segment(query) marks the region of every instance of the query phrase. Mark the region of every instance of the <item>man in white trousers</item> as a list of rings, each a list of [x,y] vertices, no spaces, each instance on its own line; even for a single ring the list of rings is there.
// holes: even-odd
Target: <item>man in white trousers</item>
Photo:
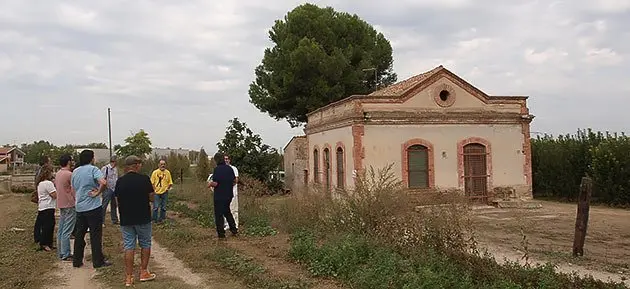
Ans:
[[[238,212],[238,179],[239,175],[238,170],[235,166],[231,165],[230,159],[228,155],[225,155],[224,158],[226,164],[230,166],[233,170],[236,177],[236,183],[233,187],[233,194],[234,196],[230,204],[230,211],[231,211],[235,221],[237,229],[239,225]],[[225,230],[227,231],[229,229],[229,225],[228,224],[224,217]],[[208,178],[207,182],[211,182],[212,180],[212,174],[210,174]]]

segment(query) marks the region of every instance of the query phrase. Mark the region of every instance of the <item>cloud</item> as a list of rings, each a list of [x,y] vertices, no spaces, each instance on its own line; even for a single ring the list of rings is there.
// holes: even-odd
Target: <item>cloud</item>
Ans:
[[[246,0],[237,2],[192,0],[179,3],[161,0],[64,1],[5,0],[0,11],[0,100],[12,109],[4,110],[0,118],[5,124],[0,135],[0,143],[23,142],[45,139],[60,143],[107,142],[106,108],[111,106],[114,143],[119,143],[131,132],[143,128],[149,132],[155,145],[161,146],[214,149],[230,119],[238,116],[275,148],[283,147],[293,134],[301,134],[301,129],[291,129],[286,122],[274,120],[251,105],[247,93],[255,66],[260,63],[265,47],[269,46],[268,31],[274,22],[303,1],[285,0],[266,2]],[[556,133],[571,132],[584,127],[622,131],[630,120],[625,110],[630,91],[630,85],[627,81],[630,49],[630,0],[574,1],[496,0],[394,1],[388,2],[331,0],[314,2],[359,15],[386,35],[394,47],[395,70],[401,79],[417,74],[442,64],[488,93],[503,95],[530,95],[531,112],[537,115],[532,130]]]

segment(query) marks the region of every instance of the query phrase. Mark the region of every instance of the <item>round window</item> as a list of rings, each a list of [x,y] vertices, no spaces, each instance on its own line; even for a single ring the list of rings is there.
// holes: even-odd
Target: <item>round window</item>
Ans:
[[[444,83],[435,87],[433,91],[433,96],[434,100],[439,106],[444,107],[449,107],[453,105],[455,101],[455,90],[449,85],[445,83]]]
[[[446,102],[448,99],[450,95],[450,92],[446,90],[441,90],[439,94],[439,96],[440,100]]]

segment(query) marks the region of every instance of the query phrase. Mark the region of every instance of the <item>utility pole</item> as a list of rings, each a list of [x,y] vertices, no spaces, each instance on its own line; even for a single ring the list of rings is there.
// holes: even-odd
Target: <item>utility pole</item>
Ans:
[[[111,109],[109,108],[107,109],[108,115],[108,124],[109,142],[109,150],[110,160],[113,155],[112,146],[111,125]]]
[[[375,87],[374,90],[377,91],[378,89],[378,81],[377,70],[374,66],[373,68],[369,68],[363,69],[361,70],[365,72],[370,71],[374,71],[374,77],[375,81],[374,86]]]

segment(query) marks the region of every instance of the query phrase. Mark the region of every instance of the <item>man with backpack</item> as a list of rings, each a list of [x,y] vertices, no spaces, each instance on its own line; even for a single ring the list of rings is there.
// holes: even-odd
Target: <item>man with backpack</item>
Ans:
[[[115,155],[111,157],[109,164],[102,167],[101,170],[102,174],[104,175],[107,182],[107,187],[102,197],[103,209],[103,226],[106,215],[107,207],[111,204],[110,212],[112,224],[119,224],[118,214],[118,210],[117,201],[115,197],[115,189],[116,183],[118,179],[118,174],[116,166],[117,162],[117,158]]]

